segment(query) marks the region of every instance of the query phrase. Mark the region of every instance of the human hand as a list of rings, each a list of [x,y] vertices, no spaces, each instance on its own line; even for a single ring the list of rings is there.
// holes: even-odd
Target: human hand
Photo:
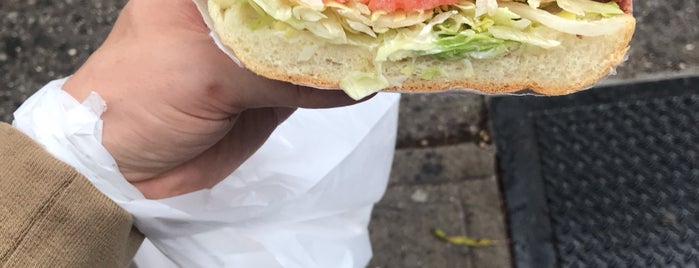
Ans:
[[[335,107],[356,103],[342,92],[306,88],[263,78],[239,67],[216,47],[200,14],[191,0],[131,0],[125,7],[106,41],[66,83],[63,89],[82,102],[93,90],[107,102],[108,110],[101,116],[104,122],[103,143],[115,159],[123,175],[148,198],[154,199],[170,197],[212,187],[237,168],[262,145],[276,127],[293,113],[296,107],[313,108]]]

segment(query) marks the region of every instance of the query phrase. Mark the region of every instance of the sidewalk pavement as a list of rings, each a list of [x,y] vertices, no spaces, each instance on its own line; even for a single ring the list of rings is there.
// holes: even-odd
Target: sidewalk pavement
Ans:
[[[505,225],[505,214],[495,170],[495,148],[491,143],[488,131],[488,117],[485,97],[473,94],[447,93],[435,95],[404,95],[399,118],[398,144],[391,177],[386,195],[375,208],[370,228],[375,255],[369,267],[373,268],[384,267],[510,267],[510,257]],[[436,227],[451,236],[465,236],[475,239],[489,239],[497,241],[495,245],[483,247],[469,247],[447,243],[435,237],[430,231]]]
[[[374,246],[375,256],[369,268],[402,267],[472,267],[483,268],[512,266],[508,245],[504,209],[496,171],[496,146],[489,144],[490,121],[486,97],[468,94],[404,95],[401,109],[397,152],[390,184],[385,197],[376,207],[370,229]],[[607,85],[699,75],[699,4],[695,1],[669,0],[634,1],[637,29],[626,62],[617,68],[617,74],[607,78],[599,84]],[[497,246],[472,248],[451,245],[438,240],[428,232],[432,228],[442,228],[448,235],[464,235],[474,238],[488,238],[502,241]]]

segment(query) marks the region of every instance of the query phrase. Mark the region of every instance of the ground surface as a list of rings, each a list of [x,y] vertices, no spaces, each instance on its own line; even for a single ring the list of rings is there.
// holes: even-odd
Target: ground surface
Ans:
[[[496,145],[490,144],[488,110],[485,97],[471,94],[435,94],[431,95],[405,95],[402,101],[396,158],[389,188],[385,198],[376,207],[370,228],[376,256],[369,267],[509,267],[510,263],[501,197],[495,172]],[[10,122],[12,113],[18,105],[46,82],[72,73],[102,41],[125,1],[121,0],[88,1],[84,0],[1,0],[0,5],[0,120]],[[699,6],[696,1],[670,0],[635,1],[638,29],[632,43],[628,61],[618,68],[618,74],[602,83],[623,83],[677,76],[699,75]],[[471,237],[496,239],[501,242],[496,246],[480,248],[469,248],[447,244],[434,238],[429,231],[433,228],[439,228],[451,235],[467,235]]]

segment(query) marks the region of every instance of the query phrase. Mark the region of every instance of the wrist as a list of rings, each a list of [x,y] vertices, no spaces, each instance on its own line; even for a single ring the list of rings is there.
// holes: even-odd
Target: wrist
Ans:
[[[102,123],[100,116],[107,106],[97,93],[91,94],[81,103],[61,89],[66,80],[60,79],[49,83],[33,95],[18,108],[14,114],[15,118],[13,125],[41,145],[50,153],[60,160],[72,166],[82,174],[102,192],[118,203],[125,200],[142,199],[143,197],[139,191],[126,181],[119,171],[113,158],[101,143],[102,129]]]
[[[127,71],[122,70],[119,64],[112,64],[115,60],[103,46],[89,58],[86,63],[64,82],[61,89],[79,102],[85,100],[92,94],[98,94],[106,105],[104,111],[99,114],[101,132],[99,139],[101,144],[116,162],[119,170],[127,181],[131,182],[143,177],[129,169],[129,165],[124,163],[129,159],[128,155],[133,155],[137,152],[130,152],[128,147],[121,141],[133,139],[122,137],[128,137],[127,133],[136,131],[130,119],[134,114],[124,107],[129,101],[129,90],[140,90],[129,83]]]

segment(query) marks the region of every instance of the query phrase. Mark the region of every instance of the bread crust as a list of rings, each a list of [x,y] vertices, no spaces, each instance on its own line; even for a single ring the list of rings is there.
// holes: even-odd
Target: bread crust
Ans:
[[[531,56],[528,52],[512,53],[495,59],[472,60],[474,75],[459,75],[456,70],[463,70],[463,64],[457,61],[441,61],[420,56],[416,61],[388,62],[383,64],[384,74],[392,81],[401,80],[400,84],[383,90],[397,92],[432,92],[465,90],[491,94],[512,93],[528,89],[543,95],[562,95],[572,93],[589,87],[613,71],[624,59],[635,28],[635,19],[629,14],[620,16],[619,21],[622,25],[615,34],[597,37],[578,37],[570,35],[559,36],[563,44],[555,49],[534,51]],[[289,39],[277,30],[270,28],[252,30],[250,26],[254,19],[246,17],[240,8],[222,9],[213,2],[209,0],[209,12],[214,22],[215,29],[224,44],[229,47],[244,65],[253,72],[269,78],[317,88],[334,89],[339,88],[340,80],[351,71],[372,71],[374,52],[367,49],[345,45],[330,44],[310,34],[306,34]],[[418,66],[438,66],[448,72],[432,80],[421,80],[417,74],[406,78],[400,71],[407,64]],[[309,59],[300,60],[295,54],[307,53],[297,46],[315,46],[315,42],[324,43]],[[281,51],[271,56],[264,54],[277,50]]]

